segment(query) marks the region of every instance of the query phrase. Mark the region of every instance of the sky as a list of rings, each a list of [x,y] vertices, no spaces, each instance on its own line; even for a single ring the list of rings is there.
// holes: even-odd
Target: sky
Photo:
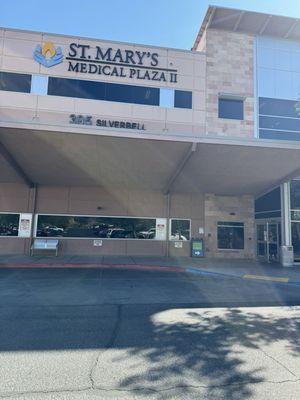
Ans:
[[[191,49],[204,16],[209,5],[216,5],[295,17],[300,19],[300,0],[180,0],[50,0],[46,1],[40,0],[0,0],[0,27],[14,28],[77,36],[120,41],[186,49]]]

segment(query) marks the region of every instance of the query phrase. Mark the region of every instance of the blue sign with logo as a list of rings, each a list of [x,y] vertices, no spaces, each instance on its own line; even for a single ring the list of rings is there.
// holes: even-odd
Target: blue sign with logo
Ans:
[[[58,64],[62,62],[63,60],[63,56],[62,51],[60,47],[55,48],[55,47],[52,42],[46,42],[43,47],[41,45],[37,45],[35,50],[33,54],[34,59],[42,65],[48,68]]]

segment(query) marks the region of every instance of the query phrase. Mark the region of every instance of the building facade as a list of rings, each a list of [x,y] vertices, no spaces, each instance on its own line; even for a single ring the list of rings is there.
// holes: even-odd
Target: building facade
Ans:
[[[260,259],[279,262],[280,245],[293,246],[296,260],[300,259],[300,158],[300,25],[297,19],[215,7],[209,7],[191,51],[0,28],[0,254],[29,254],[32,243],[36,238],[58,238],[59,254],[190,256],[192,238],[203,238],[205,257]]]

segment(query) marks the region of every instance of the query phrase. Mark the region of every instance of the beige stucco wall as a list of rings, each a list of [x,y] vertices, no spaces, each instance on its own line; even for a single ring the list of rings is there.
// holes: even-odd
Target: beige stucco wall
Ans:
[[[250,35],[218,30],[208,29],[198,47],[198,48],[206,51],[206,131],[208,135],[216,136],[237,137],[242,137],[249,138],[254,136],[254,99],[253,76],[253,37]],[[218,117],[218,97],[220,93],[236,95],[244,97],[244,120],[222,119]]]
[[[70,114],[92,115],[94,119],[106,119],[145,124],[146,132],[154,132],[162,134],[174,133],[182,136],[193,135],[205,135],[205,71],[206,65],[204,53],[135,44],[130,44],[92,39],[13,30],[9,29],[0,29],[0,70],[10,72],[22,73],[106,82],[185,90],[193,91],[193,109],[174,108],[83,99],[53,96],[39,96],[32,94],[0,91],[0,122],[25,122],[29,124],[49,124],[65,126],[69,126]],[[159,63],[156,67],[178,69],[177,83],[139,79],[126,77],[109,76],[68,71],[68,62],[67,58],[70,43],[78,43],[91,46],[91,54],[96,46],[100,46],[105,52],[108,48],[137,51],[148,51],[158,53]],[[63,63],[47,68],[41,65],[33,59],[33,52],[38,44],[42,45],[49,41],[53,42],[55,46],[61,46],[64,57]],[[101,131],[106,129],[97,126],[96,130]],[[139,131],[132,131],[138,135]]]
[[[217,196],[213,194],[205,194],[205,238],[206,256],[214,258],[241,258],[250,259],[254,258],[255,237],[254,236],[254,226],[255,222],[254,217],[254,200],[253,196],[242,196],[238,197],[228,196]],[[245,246],[244,250],[219,250],[217,247],[217,222],[227,221],[234,222],[244,222],[244,242]]]

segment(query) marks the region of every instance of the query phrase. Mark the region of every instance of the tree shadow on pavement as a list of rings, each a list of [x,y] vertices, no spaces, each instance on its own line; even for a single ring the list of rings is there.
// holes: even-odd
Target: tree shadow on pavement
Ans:
[[[293,370],[293,362],[300,352],[299,338],[300,324],[300,315],[286,316],[282,314],[277,317],[273,310],[264,309],[264,313],[249,309],[223,309],[213,310],[169,309],[158,311],[149,317],[148,324],[144,326],[143,331],[147,329],[151,330],[152,341],[143,345],[143,339],[137,339],[137,343],[123,343],[122,337],[115,344],[115,348],[126,348],[124,354],[111,360],[113,364],[127,363],[126,375],[119,380],[119,387],[125,390],[135,390],[142,396],[156,391],[166,399],[173,399],[175,388],[178,398],[195,398],[195,390],[202,390],[206,398],[236,400],[252,398],[253,384],[290,380],[296,380],[297,376]],[[128,331],[128,321],[126,322],[128,333],[132,331],[133,339],[137,337],[134,324]],[[268,354],[268,350],[274,355],[274,345],[276,350],[276,356]],[[288,360],[280,361],[284,355]]]

